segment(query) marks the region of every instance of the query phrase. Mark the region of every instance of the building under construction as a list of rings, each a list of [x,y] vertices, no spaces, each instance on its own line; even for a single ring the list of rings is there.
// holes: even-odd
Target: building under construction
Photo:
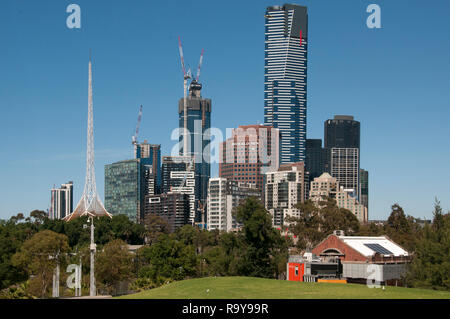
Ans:
[[[201,202],[200,206],[205,207],[207,198],[208,183],[210,176],[210,137],[208,133],[211,126],[211,99],[202,98],[201,94],[202,86],[199,82],[200,73],[203,57],[203,50],[201,55],[196,77],[192,80],[190,69],[186,72],[184,64],[184,60],[181,41],[179,41],[180,56],[181,60],[184,77],[184,96],[179,100],[178,109],[180,134],[179,138],[180,144],[180,155],[194,157],[195,185],[195,198]],[[195,222],[201,222],[201,213],[197,212],[195,218]],[[187,94],[187,83],[191,79],[189,86],[189,94]]]

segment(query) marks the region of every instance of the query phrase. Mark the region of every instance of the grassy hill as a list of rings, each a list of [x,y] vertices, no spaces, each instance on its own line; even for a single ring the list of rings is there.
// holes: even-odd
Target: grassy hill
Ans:
[[[303,283],[269,279],[246,277],[211,277],[207,278],[191,279],[172,283],[158,288],[145,291],[135,294],[118,297],[120,298],[137,299],[318,299],[322,298],[326,299],[333,298],[345,299],[349,298],[362,299],[426,299],[430,298],[441,299],[450,299],[450,292],[398,287],[386,287],[385,290],[373,288],[369,288],[365,285],[351,284],[309,283]]]

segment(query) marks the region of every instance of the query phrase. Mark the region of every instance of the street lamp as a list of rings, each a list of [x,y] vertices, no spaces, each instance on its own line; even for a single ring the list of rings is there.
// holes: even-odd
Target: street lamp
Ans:
[[[90,244],[90,296],[96,296],[95,274],[94,263],[95,265],[95,259],[94,261],[96,249],[96,245],[94,241],[94,229],[95,229],[93,221],[93,216],[90,216],[87,222],[90,223],[90,235],[91,239]],[[83,228],[87,228],[89,226],[87,225],[83,225]]]

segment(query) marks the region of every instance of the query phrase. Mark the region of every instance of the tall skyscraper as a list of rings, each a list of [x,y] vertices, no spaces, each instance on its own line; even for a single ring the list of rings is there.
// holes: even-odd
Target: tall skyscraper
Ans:
[[[347,190],[353,190],[349,193],[360,201],[360,176],[360,122],[354,120],[354,116],[342,115],[335,115],[333,119],[326,120],[324,124],[324,143],[328,153],[328,159],[329,171],[333,177],[337,178],[338,182]]]
[[[279,144],[280,134],[279,130],[270,126],[258,125],[245,125],[232,130],[232,136],[220,145],[219,158],[220,158],[219,169],[219,177],[221,177],[236,181],[255,184],[259,191],[263,194],[263,185],[264,174],[266,170],[276,170],[279,166]]]
[[[264,100],[264,124],[280,129],[281,133],[280,154],[280,163],[287,163],[304,162],[306,154],[307,77],[308,18],[307,7],[289,4],[281,6],[271,6],[267,8],[265,18],[265,57]]]
[[[193,156],[195,162],[196,188],[198,188],[198,199],[204,204],[206,204],[208,183],[210,176],[210,135],[207,133],[211,126],[211,100],[202,98],[201,93],[202,85],[193,79],[189,87],[189,95],[186,99],[187,109],[187,126],[189,137],[187,143],[187,151],[184,150],[183,132],[185,115],[184,112],[184,98],[180,98],[178,111],[179,115],[180,141],[180,155],[185,156]]]
[[[51,189],[51,205],[49,213],[49,219],[62,219],[68,215],[73,211],[73,182],[71,181],[61,185],[61,188],[55,188]]]
[[[145,165],[151,165],[152,167],[151,171],[152,176],[155,180],[154,191],[153,193],[156,194],[161,192],[162,175],[161,170],[161,144],[149,144],[145,139],[143,143],[135,144],[135,159],[141,159],[141,162]]]
[[[105,207],[112,215],[122,214],[126,215],[131,220],[137,222],[141,220],[144,210],[144,200],[148,187],[145,177],[147,168],[141,161],[141,159],[133,159],[118,162],[111,164],[105,166]]]
[[[329,149],[334,148],[360,148],[360,122],[354,120],[354,116],[340,115],[335,115],[333,119],[326,120],[324,124],[324,147]]]

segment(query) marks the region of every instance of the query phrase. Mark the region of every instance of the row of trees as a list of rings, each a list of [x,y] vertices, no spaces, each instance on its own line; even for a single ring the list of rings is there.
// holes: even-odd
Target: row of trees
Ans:
[[[134,224],[125,216],[115,216],[111,219],[98,217],[95,222],[95,239],[99,249],[96,258],[96,277],[98,286],[102,291],[113,293],[118,282],[136,279],[134,288],[156,287],[168,281],[205,276],[213,276],[238,275],[277,278],[285,267],[288,255],[289,240],[281,236],[280,232],[272,227],[271,217],[257,198],[251,198],[236,209],[236,218],[244,224],[243,231],[238,233],[222,233],[218,231],[209,232],[187,225],[170,234],[168,225],[164,220],[155,216],[149,216],[143,225]],[[88,289],[89,257],[88,247],[89,241],[89,232],[83,228],[87,218],[80,218],[68,223],[50,220],[40,212],[32,212],[31,218],[25,219],[21,216],[15,216],[9,220],[0,222],[1,253],[2,259],[0,276],[2,288],[26,281],[24,296],[50,297],[53,272],[56,266],[56,255],[61,268],[61,282],[64,283],[67,277],[63,270],[68,263],[78,263],[82,259],[84,279],[83,286]],[[129,252],[126,244],[143,244],[145,239],[148,243],[134,255]],[[13,293],[17,293],[18,286],[14,286]],[[7,244],[15,241],[15,245]]]
[[[110,218],[98,218],[95,222],[95,240],[98,245],[96,260],[96,277],[98,286],[103,292],[114,293],[117,282],[132,281],[134,289],[153,288],[170,281],[205,276],[250,276],[270,278],[282,278],[288,256],[288,250],[293,247],[292,239],[281,235],[280,231],[273,227],[271,217],[257,198],[250,198],[235,209],[235,216],[243,225],[242,231],[235,233],[203,230],[186,225],[171,234],[165,220],[150,214],[142,225],[131,222],[126,216],[120,215]],[[299,205],[301,217],[289,219],[290,230],[298,240],[296,245],[298,250],[310,249],[335,230],[340,229],[351,235],[372,236],[386,235],[415,255],[406,281],[410,286],[440,289],[449,289],[450,260],[449,256],[450,236],[450,214],[444,215],[438,201],[435,205],[433,224],[422,226],[416,219],[406,215],[400,205],[394,204],[386,224],[370,223],[362,226],[352,213],[336,206],[335,200],[325,199],[317,206],[309,201]],[[11,287],[5,291],[7,296],[22,297],[32,296],[49,298],[52,277],[57,255],[62,269],[69,263],[78,263],[81,257],[84,277],[83,286],[86,293],[89,285],[89,231],[83,228],[87,218],[80,218],[68,223],[49,220],[42,211],[33,211],[27,219],[20,214],[7,221],[0,221],[0,289]],[[148,242],[134,254],[129,253],[127,244],[143,244]],[[61,282],[65,282],[67,275],[62,271]]]

